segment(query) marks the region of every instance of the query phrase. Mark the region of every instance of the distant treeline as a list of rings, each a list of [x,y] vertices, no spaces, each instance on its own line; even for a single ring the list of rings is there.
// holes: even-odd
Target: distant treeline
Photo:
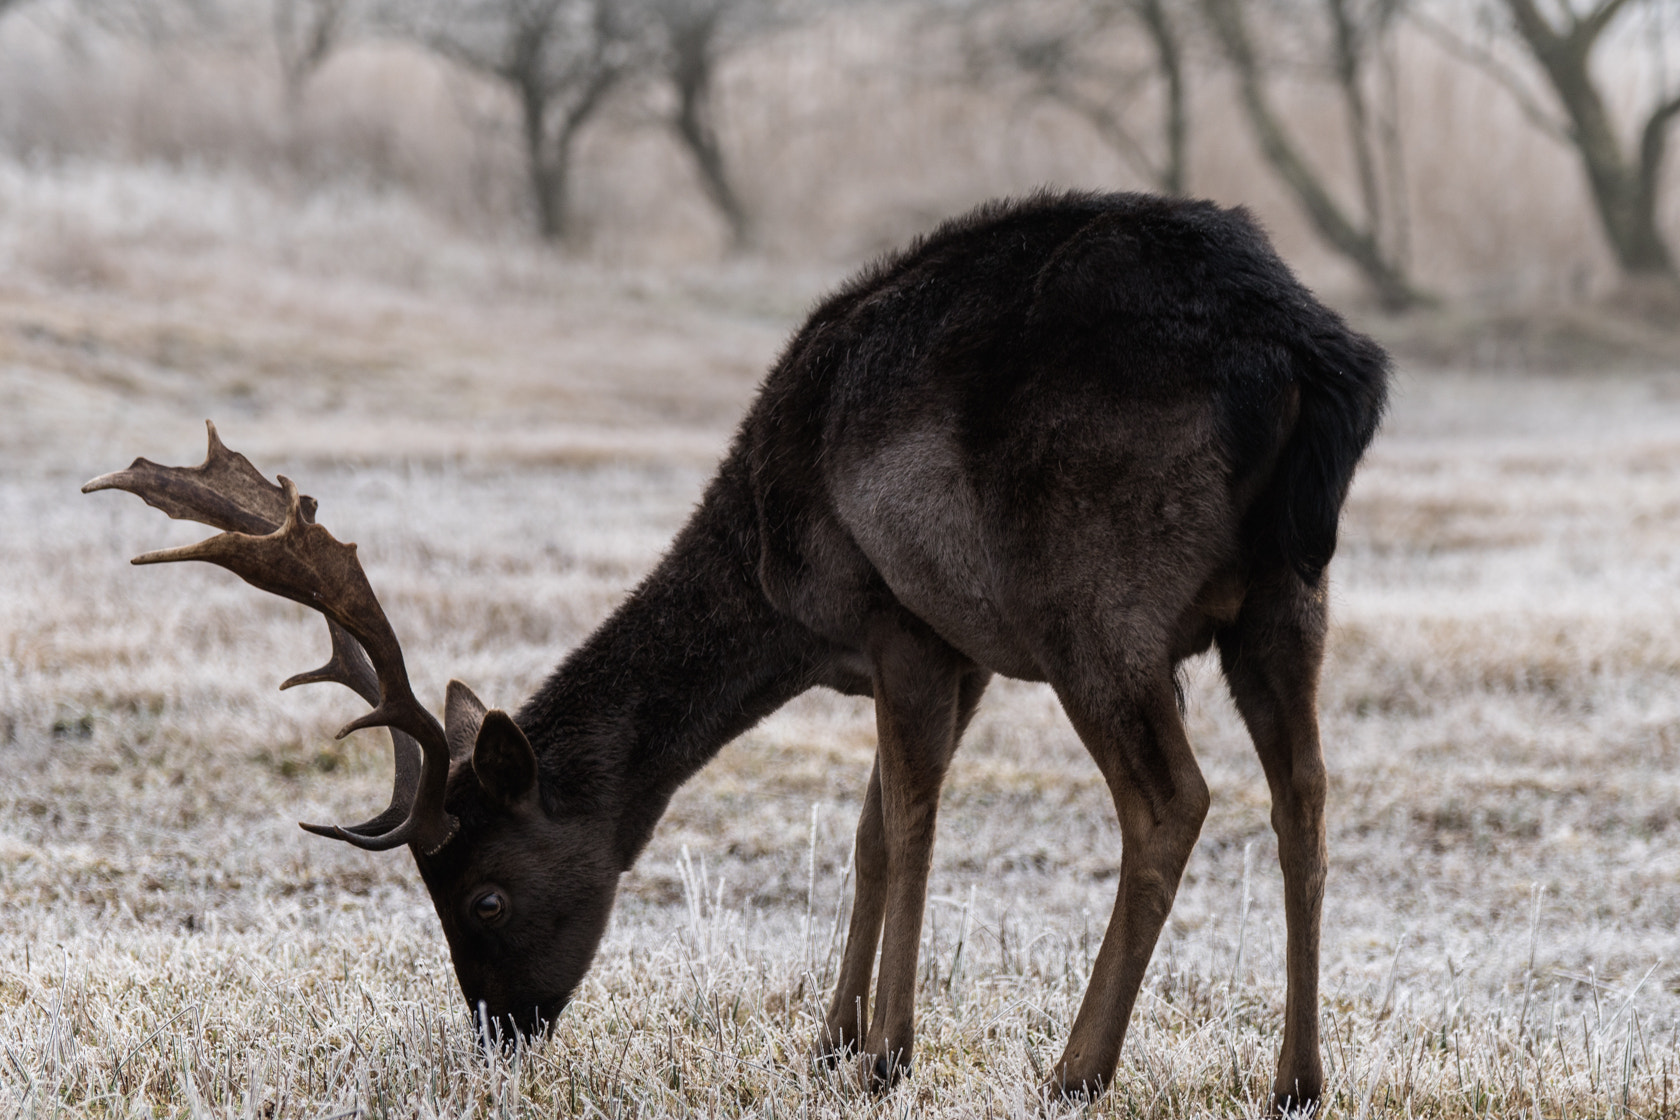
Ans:
[[[641,253],[740,251],[856,256],[979,198],[1049,183],[1196,194],[1252,205],[1285,243],[1361,284],[1381,307],[1402,311],[1452,294],[1517,299],[1676,293],[1680,202],[1665,155],[1680,114],[1680,0],[0,0],[0,148],[20,159],[108,158],[239,165],[303,188],[345,179],[406,191],[470,227],[520,229],[575,249],[634,244]]]

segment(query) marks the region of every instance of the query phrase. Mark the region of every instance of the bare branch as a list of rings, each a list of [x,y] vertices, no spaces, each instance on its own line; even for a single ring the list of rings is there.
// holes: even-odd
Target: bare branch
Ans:
[[[1164,185],[1168,169],[1156,164],[1140,141],[1127,129],[1123,117],[1109,106],[1087,96],[1064,81],[1052,80],[1040,85],[1034,92],[1071,110],[1093,127],[1140,176],[1153,183]]]
[[[1558,51],[1564,48],[1568,32],[1560,30],[1538,10],[1532,0],[1505,0],[1505,4],[1512,14],[1521,35],[1537,53]],[[1565,12],[1574,18],[1571,10],[1565,4]]]
[[[1583,49],[1590,50],[1591,45],[1604,30],[1612,23],[1625,7],[1629,0],[1603,0],[1598,6],[1584,16],[1577,19],[1570,38],[1582,37]]]
[[[1187,186],[1189,124],[1182,44],[1161,0],[1133,0],[1134,6],[1153,45],[1158,68],[1165,85],[1166,108],[1164,120],[1166,155],[1159,182],[1168,194],[1183,194]]]
[[[1203,0],[1203,8],[1236,74],[1239,98],[1265,159],[1293,193],[1307,217],[1325,242],[1357,267],[1380,301],[1390,309],[1403,310],[1428,301],[1428,297],[1413,286],[1396,260],[1385,253],[1372,224],[1358,225],[1332,196],[1323,178],[1304,158],[1270,103],[1262,82],[1261,68],[1243,18],[1239,0]]]
[[[970,81],[990,83],[998,76],[1026,77],[1022,96],[1050,101],[1078,116],[1138,174],[1157,189],[1170,194],[1183,193],[1186,177],[1189,120],[1181,46],[1174,20],[1164,0],[1111,0],[1105,3],[1044,4],[1039,0],[996,0],[973,9],[965,27]],[[1151,90],[1159,92],[1158,120],[1140,125],[1137,114],[1139,96]],[[1116,40],[1119,36],[1148,43],[1150,55],[1146,60]]]
[[[1573,145],[1574,137],[1570,126],[1547,111],[1526,87],[1517,73],[1489,50],[1465,39],[1452,29],[1421,10],[1413,9],[1408,16],[1415,26],[1446,52],[1476,68],[1506,91],[1529,122],[1544,134],[1565,145]]]

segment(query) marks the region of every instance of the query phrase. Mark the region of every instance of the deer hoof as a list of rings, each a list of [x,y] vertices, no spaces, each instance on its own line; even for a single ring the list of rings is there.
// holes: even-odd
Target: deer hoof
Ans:
[[[1048,1100],[1090,1101],[1100,1096],[1105,1091],[1108,1077],[1097,1073],[1082,1073],[1075,1067],[1064,1061],[1057,1065],[1051,1077],[1041,1089],[1041,1095]]]
[[[901,1051],[888,1055],[863,1054],[861,1061],[860,1075],[865,1086],[875,1092],[886,1092],[912,1072],[911,1064]]]
[[[813,1062],[825,1068],[832,1068],[848,1057],[857,1053],[859,1044],[856,1039],[848,1036],[845,1032],[832,1032],[825,1029],[819,1033],[810,1053]]]
[[[1295,1118],[1299,1120],[1317,1115],[1320,1101],[1321,1089],[1315,1086],[1298,1086],[1286,1092],[1274,1088],[1272,1100],[1272,1115],[1281,1118]]]

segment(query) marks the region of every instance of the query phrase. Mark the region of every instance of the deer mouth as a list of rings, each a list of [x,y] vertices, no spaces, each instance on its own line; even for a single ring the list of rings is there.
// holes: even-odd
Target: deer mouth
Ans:
[[[503,1010],[491,1009],[485,1000],[471,1001],[473,1024],[480,1046],[488,1051],[513,1045],[517,1041],[531,1042],[545,1037],[570,999],[569,995],[556,999],[538,1001]]]

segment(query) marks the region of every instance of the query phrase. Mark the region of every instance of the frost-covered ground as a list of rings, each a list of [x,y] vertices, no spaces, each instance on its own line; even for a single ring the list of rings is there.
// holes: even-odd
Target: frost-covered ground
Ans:
[[[361,703],[339,689],[272,690],[326,651],[320,620],[209,568],[129,568],[128,556],[199,535],[122,494],[79,495],[79,483],[141,454],[169,464],[199,461],[207,415],[231,445],[321,497],[321,521],[359,545],[426,698],[460,675],[494,703],[516,704],[640,576],[687,513],[761,372],[825,278],[748,265],[670,274],[614,271],[465,239],[380,199],[285,201],[229,177],[94,167],[47,172],[0,165],[0,1065],[0,1114],[394,1115],[1010,1114],[1037,1109],[1029,1091],[1058,1054],[1116,888],[1120,839],[1101,780],[1044,688],[995,683],[951,773],[933,876],[914,1079],[877,1102],[803,1059],[835,967],[851,836],[874,742],[866,703],[807,696],[747,735],[683,791],[634,872],[590,980],[551,1041],[508,1062],[476,1058],[437,922],[405,854],[370,855],[303,834],[292,821],[352,819],[383,802],[386,752],[376,736],[329,737]],[[1334,574],[1335,624],[1321,711],[1333,779],[1324,962],[1326,1056],[1338,1115],[1658,1115],[1680,1094],[1680,610],[1680,377],[1403,374],[1389,424],[1352,493]],[[1262,775],[1210,663],[1189,672],[1189,725],[1215,798],[1102,1113],[1250,1115],[1266,1097],[1283,1002],[1281,891]]]

